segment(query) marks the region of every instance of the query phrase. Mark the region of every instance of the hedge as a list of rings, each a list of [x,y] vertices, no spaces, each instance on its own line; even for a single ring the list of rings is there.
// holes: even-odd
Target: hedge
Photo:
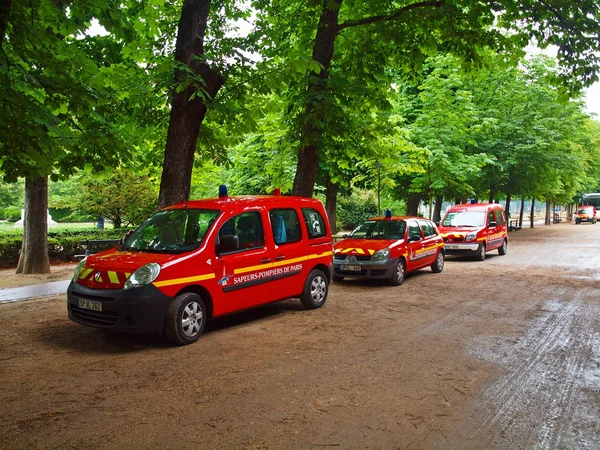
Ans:
[[[80,243],[87,240],[97,240],[120,239],[126,233],[127,229],[118,229],[102,230],[86,229],[82,230],[72,229],[67,230],[53,231],[48,231],[48,246],[49,256],[51,263],[66,262],[74,262],[78,260],[74,255],[85,254],[85,247]],[[22,235],[15,233],[9,233],[5,234],[0,234],[0,267],[7,268],[17,266],[22,243]],[[110,245],[93,245],[88,250],[92,253],[104,250],[110,247]]]

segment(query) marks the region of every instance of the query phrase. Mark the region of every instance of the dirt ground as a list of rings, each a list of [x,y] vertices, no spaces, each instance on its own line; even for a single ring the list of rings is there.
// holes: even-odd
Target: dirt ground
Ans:
[[[135,336],[111,334],[78,325],[67,320],[64,296],[0,305],[0,448],[158,448],[163,449],[232,448],[277,448],[546,449],[564,448],[597,449],[600,438],[600,225],[561,224],[512,232],[507,256],[490,253],[484,262],[450,259],[441,275],[422,270],[408,277],[401,287],[351,281],[332,285],[326,306],[314,311],[302,311],[298,301],[289,300],[211,322],[200,341],[188,347],[171,347],[160,336]]]

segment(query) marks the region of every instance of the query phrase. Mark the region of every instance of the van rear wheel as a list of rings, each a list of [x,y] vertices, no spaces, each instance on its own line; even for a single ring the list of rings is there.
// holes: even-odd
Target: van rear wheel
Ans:
[[[320,269],[313,269],[310,273],[306,280],[303,292],[300,298],[302,305],[307,309],[315,309],[321,307],[326,301],[328,293],[328,280],[325,274]]]
[[[205,303],[201,296],[194,293],[189,292],[178,295],[172,300],[167,312],[165,324],[165,332],[169,340],[176,345],[186,345],[196,342],[204,331],[206,325],[207,315],[207,311]]]

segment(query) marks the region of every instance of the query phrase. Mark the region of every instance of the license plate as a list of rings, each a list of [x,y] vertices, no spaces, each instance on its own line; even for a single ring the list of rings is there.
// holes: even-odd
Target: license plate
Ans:
[[[97,301],[92,301],[84,299],[79,299],[79,306],[80,308],[92,310],[97,311],[102,311],[102,303]]]
[[[340,265],[339,268],[340,270],[347,271],[361,271],[362,269],[363,268],[359,265]]]
[[[446,244],[445,243],[444,248],[451,250],[456,250],[460,248],[459,245],[453,244]]]

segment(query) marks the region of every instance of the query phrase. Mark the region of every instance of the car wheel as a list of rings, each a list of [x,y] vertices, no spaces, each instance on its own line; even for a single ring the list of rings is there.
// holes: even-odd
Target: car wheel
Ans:
[[[507,241],[505,238],[501,247],[499,247],[498,252],[501,255],[506,255],[507,251]]]
[[[484,261],[486,256],[486,248],[485,243],[481,242],[479,247],[477,251],[476,260],[479,261]]]
[[[343,276],[338,276],[334,275],[333,277],[333,281],[336,282],[341,282],[345,279],[344,278]]]
[[[576,225],[580,223],[579,220],[576,220],[575,223]]]
[[[169,306],[166,317],[165,328],[166,335],[171,342],[176,345],[186,345],[197,341],[205,329],[207,317],[207,310],[204,300],[197,294],[188,292],[179,295],[174,298]]]
[[[443,252],[439,250],[435,263],[431,265],[431,268],[432,272],[436,273],[440,273],[443,271],[445,258]]]
[[[399,258],[393,272],[392,276],[389,280],[389,284],[393,286],[398,286],[402,284],[404,280],[405,276],[406,270],[404,259]]]
[[[303,306],[307,309],[315,309],[323,306],[327,298],[328,292],[328,281],[326,275],[320,270],[316,269],[311,271],[305,283],[304,289],[300,299]]]

